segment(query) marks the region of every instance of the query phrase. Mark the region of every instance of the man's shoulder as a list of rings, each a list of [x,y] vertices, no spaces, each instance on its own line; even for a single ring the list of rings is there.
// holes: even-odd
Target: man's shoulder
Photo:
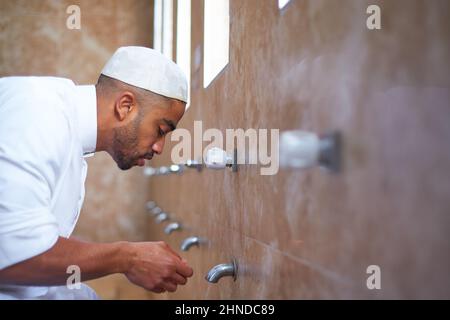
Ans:
[[[8,92],[23,95],[37,94],[40,96],[56,94],[60,93],[65,90],[70,91],[74,89],[75,85],[73,81],[69,79],[65,78],[56,77],[36,76],[12,76],[10,77],[4,77],[0,78],[0,93]]]
[[[25,83],[33,84],[33,83],[37,85],[47,83],[58,84],[74,85],[74,82],[70,79],[61,77],[47,76],[8,76],[4,77],[0,77],[0,83],[22,83],[27,84]]]
[[[74,115],[73,106],[73,94],[72,85],[75,89],[73,82],[67,79],[50,77],[9,77],[0,79],[0,146],[10,154],[20,158],[46,156],[55,158],[59,156],[68,145],[68,141],[74,136],[73,129]],[[44,149],[46,154],[41,154]]]
[[[0,78],[0,111],[16,113],[23,115],[27,114],[30,115],[36,114],[63,113],[67,115],[74,98],[74,91],[76,86],[72,80],[64,78],[50,77],[38,77],[31,76],[27,77],[8,77]]]
[[[74,117],[74,110],[73,106],[75,85],[71,80],[62,78],[50,77],[6,77],[0,79],[0,123],[3,128],[9,127],[24,130],[31,130],[56,133],[58,132],[62,133],[71,127]]]

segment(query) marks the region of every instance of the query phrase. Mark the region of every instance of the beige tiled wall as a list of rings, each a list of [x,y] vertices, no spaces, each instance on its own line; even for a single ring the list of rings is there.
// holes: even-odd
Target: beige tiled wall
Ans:
[[[257,167],[241,167],[239,172],[205,170],[201,173],[191,171],[179,176],[151,177],[149,197],[187,226],[185,230],[172,236],[159,235],[177,248],[182,239],[192,234],[208,238],[212,244],[182,254],[193,264],[195,273],[190,283],[167,298],[276,298],[450,298],[448,271],[450,267],[449,217],[450,168],[449,83],[449,2],[436,0],[354,1],[293,0],[282,12],[278,10],[277,1],[230,0],[230,63],[208,88],[202,89],[202,66],[197,70],[193,63],[192,104],[179,126],[193,130],[193,120],[203,120],[203,128],[256,128],[303,129],[321,133],[336,129],[341,131],[343,138],[343,171],[335,176],[318,169],[303,171],[281,171],[276,176],[261,176]],[[204,277],[209,268],[219,263],[228,263],[232,256],[238,260],[240,271],[236,283],[227,277],[216,284],[207,283]],[[202,53],[203,29],[202,1],[193,0],[193,18],[192,58]],[[382,31],[369,31],[366,27],[366,10],[369,4],[378,4],[382,9]],[[380,265],[382,274],[382,290],[368,290],[366,268],[371,264]],[[170,152],[166,151],[153,165],[170,164]],[[162,231],[149,217],[150,228]]]

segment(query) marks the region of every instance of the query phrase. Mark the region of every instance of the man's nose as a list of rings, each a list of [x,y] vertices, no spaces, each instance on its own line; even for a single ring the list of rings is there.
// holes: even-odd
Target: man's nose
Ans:
[[[160,139],[153,144],[152,149],[156,154],[160,154],[162,153],[165,141],[165,137],[161,137],[161,139]]]

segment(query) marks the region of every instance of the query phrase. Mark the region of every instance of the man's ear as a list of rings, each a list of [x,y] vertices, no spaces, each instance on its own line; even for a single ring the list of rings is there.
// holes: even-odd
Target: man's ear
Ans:
[[[114,112],[120,122],[124,120],[129,116],[136,106],[136,98],[134,94],[132,92],[128,91],[123,91],[116,100],[115,103],[114,108]]]

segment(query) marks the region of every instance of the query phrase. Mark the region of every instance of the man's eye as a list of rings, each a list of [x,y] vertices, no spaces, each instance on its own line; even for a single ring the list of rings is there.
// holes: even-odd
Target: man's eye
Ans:
[[[159,130],[159,134],[160,136],[164,136],[165,134],[165,133],[160,127]]]

